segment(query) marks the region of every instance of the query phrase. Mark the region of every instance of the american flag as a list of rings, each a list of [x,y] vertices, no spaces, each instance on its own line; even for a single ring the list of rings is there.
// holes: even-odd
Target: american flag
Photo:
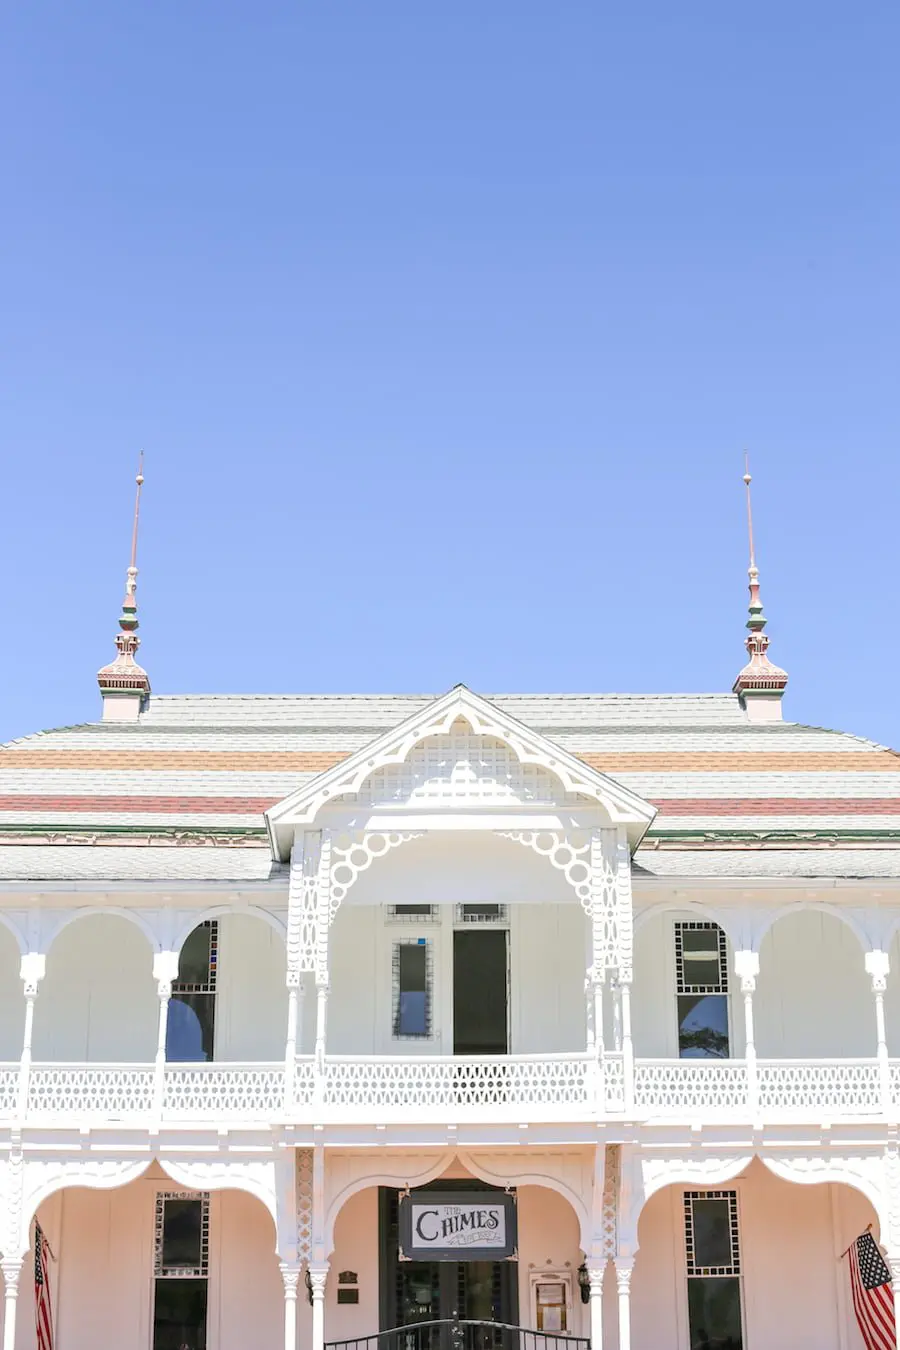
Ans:
[[[34,1269],[35,1313],[37,1340],[37,1350],[53,1350],[53,1337],[48,1260],[53,1255],[39,1222],[35,1221],[35,1235],[34,1246],[35,1260]]]
[[[867,1350],[896,1350],[895,1312],[891,1273],[871,1233],[866,1231],[848,1249],[852,1298],[859,1329]]]

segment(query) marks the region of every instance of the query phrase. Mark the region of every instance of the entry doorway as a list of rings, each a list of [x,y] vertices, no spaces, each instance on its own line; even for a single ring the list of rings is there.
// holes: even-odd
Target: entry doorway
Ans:
[[[425,1323],[453,1320],[496,1323],[514,1327],[518,1322],[518,1265],[516,1260],[490,1261],[409,1261],[399,1259],[399,1192],[382,1187],[379,1193],[380,1299],[382,1331]],[[494,1188],[468,1180],[462,1183],[442,1181],[435,1186],[441,1190],[457,1189],[490,1191]],[[471,1350],[480,1350],[481,1340],[473,1344]],[[433,1348],[437,1350],[441,1342],[437,1336]]]
[[[459,1055],[506,1055],[509,1049],[508,933],[506,929],[473,925],[453,930],[453,1053]]]

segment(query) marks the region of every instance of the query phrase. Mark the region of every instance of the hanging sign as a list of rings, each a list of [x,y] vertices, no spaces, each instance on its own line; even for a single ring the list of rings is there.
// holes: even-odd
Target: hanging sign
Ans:
[[[514,1195],[492,1191],[435,1191],[414,1192],[400,1198],[400,1250],[405,1258],[416,1260],[449,1260],[456,1261],[501,1260],[513,1256],[516,1249],[516,1218]]]

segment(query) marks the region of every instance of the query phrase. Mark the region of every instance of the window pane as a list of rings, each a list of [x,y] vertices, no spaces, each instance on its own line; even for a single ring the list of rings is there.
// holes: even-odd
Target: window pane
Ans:
[[[729,1053],[727,997],[723,995],[682,995],[677,998],[679,1027],[679,1055],[684,1058],[727,1058]]]
[[[155,1281],[155,1300],[153,1350],[206,1350],[207,1281],[203,1279],[170,1279],[160,1278]]]
[[[463,904],[462,909],[464,919],[487,920],[495,919],[499,920],[503,917],[502,906],[498,904]]]
[[[693,1237],[693,1268],[727,1267],[734,1265],[730,1227],[730,1204],[726,1199],[696,1198],[691,1201]]]
[[[719,952],[719,930],[715,928],[694,930],[685,928],[682,935],[683,981],[686,986],[718,986],[720,979]]]
[[[207,985],[210,980],[210,964],[212,928],[204,924],[194,929],[184,943],[179,958],[178,983],[184,985]]]
[[[423,942],[399,944],[397,948],[397,964],[398,998],[394,1034],[400,1036],[427,1036],[429,1031],[429,1017],[427,979],[427,945]]]
[[[427,904],[399,904],[394,907],[394,913],[395,917],[421,917],[430,918],[432,913],[432,906]]]
[[[202,1202],[198,1200],[165,1199],[163,1212],[162,1267],[168,1271],[180,1268],[200,1268],[202,1261]]]
[[[198,1062],[213,1059],[215,999],[215,994],[195,994],[173,993],[168,1006],[166,1034],[166,1059],[171,1062]]]
[[[688,1279],[688,1301],[691,1350],[742,1350],[740,1283],[738,1277],[708,1277]]]

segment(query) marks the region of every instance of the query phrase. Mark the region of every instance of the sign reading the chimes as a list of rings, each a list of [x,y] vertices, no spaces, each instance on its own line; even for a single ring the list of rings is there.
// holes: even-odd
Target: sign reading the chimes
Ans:
[[[490,1191],[418,1191],[401,1197],[399,1210],[400,1248],[405,1259],[468,1261],[505,1259],[514,1255],[516,1248],[516,1219],[515,1198],[512,1194]]]

